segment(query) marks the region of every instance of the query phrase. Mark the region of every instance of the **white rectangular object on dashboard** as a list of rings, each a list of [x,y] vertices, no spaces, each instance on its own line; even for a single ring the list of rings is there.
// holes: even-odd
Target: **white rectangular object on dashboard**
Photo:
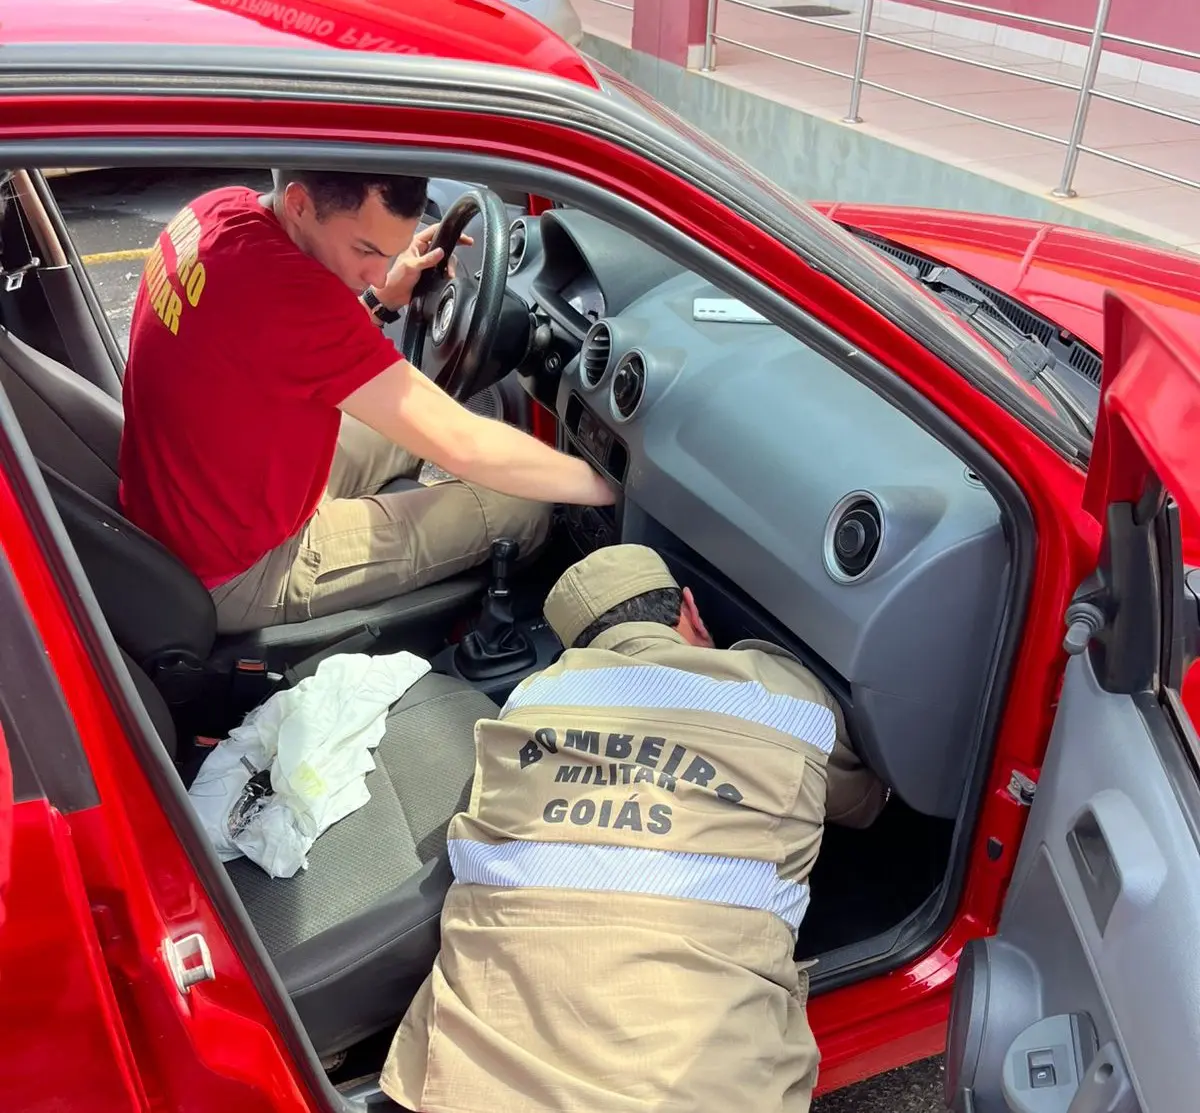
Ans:
[[[766,318],[743,303],[734,299],[724,298],[709,298],[695,297],[693,303],[693,319],[699,321],[707,321],[727,323],[769,323]]]

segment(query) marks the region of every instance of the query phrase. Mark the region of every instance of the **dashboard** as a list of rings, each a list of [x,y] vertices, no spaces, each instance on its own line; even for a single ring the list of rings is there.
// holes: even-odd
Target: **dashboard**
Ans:
[[[510,231],[509,286],[527,301],[551,338],[520,371],[525,388],[553,408],[559,418],[561,448],[589,459],[619,486],[618,506],[606,510],[567,508],[571,535],[581,552],[620,540],[653,545],[692,590],[720,645],[747,636],[766,637],[787,646],[817,673],[842,701],[854,748],[909,806],[930,815],[954,817],[961,802],[1005,611],[1011,563],[1001,513],[981,481],[947,448],[843,368],[643,243],[583,212],[556,208],[538,217],[520,216]]]

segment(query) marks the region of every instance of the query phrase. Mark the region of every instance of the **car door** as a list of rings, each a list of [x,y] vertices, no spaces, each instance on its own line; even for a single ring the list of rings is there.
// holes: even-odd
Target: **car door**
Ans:
[[[145,1107],[81,870],[86,817],[102,807],[77,730],[13,572],[7,551],[14,538],[0,530],[0,1034],[0,1109],[18,1111],[87,1110],[99,1113],[131,1113]],[[8,494],[0,476],[0,501]]]
[[[1200,790],[1197,737],[1179,696],[1185,670],[1197,653],[1197,602],[1187,588],[1180,532],[1180,508],[1195,521],[1200,484],[1200,348],[1170,331],[1144,306],[1107,295],[1104,393],[1084,502],[1103,530],[1097,569],[1080,588],[1066,616],[1067,665],[1054,726],[997,934],[970,942],[960,962],[948,1034],[946,1103],[959,1113],[1176,1113],[1196,1107],[1200,1084]]]

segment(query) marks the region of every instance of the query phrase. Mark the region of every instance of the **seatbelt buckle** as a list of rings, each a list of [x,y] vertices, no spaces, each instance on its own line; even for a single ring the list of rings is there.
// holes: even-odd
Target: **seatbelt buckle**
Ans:
[[[0,278],[3,278],[5,292],[15,292],[21,289],[26,275],[40,266],[40,259],[34,256],[24,265],[11,269],[6,269],[0,264]]]
[[[280,674],[271,672],[265,659],[256,658],[238,658],[231,674],[231,700],[238,715],[242,715],[257,706],[270,696],[278,686],[283,678]]]

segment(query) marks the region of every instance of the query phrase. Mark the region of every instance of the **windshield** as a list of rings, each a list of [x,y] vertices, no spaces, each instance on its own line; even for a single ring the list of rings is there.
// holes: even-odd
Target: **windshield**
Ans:
[[[1045,381],[1015,368],[1005,355],[998,331],[975,327],[958,305],[947,301],[883,253],[764,176],[722,144],[678,116],[633,83],[596,60],[588,58],[606,95],[625,101],[666,128],[725,170],[728,183],[737,187],[740,200],[766,204],[793,225],[802,224],[805,246],[820,248],[820,260],[809,259],[923,341],[963,374],[970,366],[972,381],[1053,443],[1061,451],[1083,464],[1090,450],[1091,432]]]

